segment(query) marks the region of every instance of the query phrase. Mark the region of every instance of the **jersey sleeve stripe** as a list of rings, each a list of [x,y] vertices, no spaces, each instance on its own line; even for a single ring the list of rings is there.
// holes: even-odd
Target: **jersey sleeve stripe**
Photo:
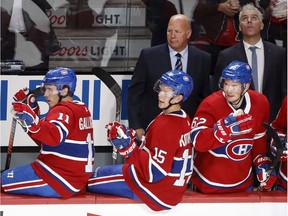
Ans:
[[[255,141],[255,139],[259,139],[263,137],[264,135],[265,137],[266,132],[265,131],[262,133],[255,134],[254,139]]]
[[[194,128],[196,129],[192,129],[191,134],[192,145],[195,147],[197,141],[197,137],[200,131],[207,128],[207,126],[202,126],[198,127]]]
[[[183,158],[175,158],[174,156],[174,162],[173,160],[172,168],[169,174],[175,176],[181,175],[180,174],[183,168],[183,164],[184,162]],[[185,173],[190,173],[190,174],[192,173],[190,169],[191,165],[191,155],[189,155],[188,158],[187,165]]]
[[[60,144],[63,140],[64,139],[66,138],[67,135],[68,137],[69,131],[62,122],[57,121],[53,120],[49,121],[54,124],[58,128],[60,136],[60,142],[59,142]]]

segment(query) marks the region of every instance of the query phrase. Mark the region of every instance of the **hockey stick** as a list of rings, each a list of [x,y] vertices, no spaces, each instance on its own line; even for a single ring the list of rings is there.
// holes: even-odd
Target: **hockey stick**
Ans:
[[[267,135],[274,140],[276,148],[277,148],[276,156],[274,160],[270,165],[270,169],[269,169],[268,173],[270,176],[270,174],[273,170],[279,161],[280,158],[283,152],[283,144],[282,144],[280,139],[277,133],[268,123],[264,122],[261,124],[265,127]]]
[[[180,14],[184,14],[183,5],[183,4],[182,0],[179,0],[179,10]]]
[[[5,166],[5,169],[0,171],[2,172],[1,173],[5,170],[9,169],[10,167],[11,160],[13,147],[15,134],[16,130],[17,120],[13,117],[12,119],[12,123],[10,131],[9,140],[7,151]],[[33,93],[35,96],[36,97],[42,96],[43,94],[41,90],[41,87],[38,87],[38,88],[31,90],[28,95]],[[26,103],[26,100],[22,101],[25,103]]]
[[[267,172],[268,175],[270,175],[275,168],[278,163],[281,156],[283,152],[283,146],[279,137],[277,133],[268,123],[264,122],[262,124],[265,129],[266,129],[266,133],[268,136],[269,137],[274,140],[275,144],[275,145],[277,149],[276,155],[274,159],[270,165],[270,169]],[[261,190],[260,184],[257,189],[258,191],[262,191]],[[276,171],[277,176],[278,175],[278,171]]]
[[[16,129],[17,121],[13,116],[12,121],[10,132],[9,141],[8,145],[6,158],[5,169],[0,172],[3,172],[5,170],[9,169],[10,165],[12,152],[14,140]]]
[[[116,121],[120,122],[121,104],[122,96],[122,92],[121,88],[114,78],[106,71],[103,69],[99,67],[96,67],[92,69],[92,73],[94,74],[108,87],[115,97],[116,101],[116,110],[115,121]],[[117,150],[113,145],[113,151],[112,156],[113,160],[113,164],[116,164],[117,156]]]

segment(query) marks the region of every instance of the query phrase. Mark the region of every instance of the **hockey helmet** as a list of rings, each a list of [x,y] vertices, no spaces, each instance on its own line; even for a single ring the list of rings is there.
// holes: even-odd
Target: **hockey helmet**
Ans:
[[[76,87],[77,78],[75,73],[72,69],[60,67],[56,67],[56,68],[49,70],[46,74],[43,80],[43,85],[55,85],[57,88],[59,94],[62,90],[64,86],[69,86],[69,91],[74,94]]]
[[[242,84],[251,83],[252,79],[252,72],[251,68],[248,63],[237,61],[233,61],[225,68],[223,70],[218,84],[220,89],[223,89],[223,84],[225,79],[231,80],[235,82],[239,82]]]
[[[193,81],[191,77],[186,73],[182,71],[178,70],[171,70],[173,71],[169,71],[163,74],[159,80],[155,83],[153,88],[156,92],[160,92],[160,85],[162,84],[173,89],[173,95],[174,97],[178,95],[183,95],[183,97],[182,102],[183,102],[188,98],[191,93],[193,89]]]

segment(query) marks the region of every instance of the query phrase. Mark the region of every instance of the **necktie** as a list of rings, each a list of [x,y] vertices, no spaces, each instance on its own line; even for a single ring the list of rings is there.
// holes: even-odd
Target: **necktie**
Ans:
[[[252,74],[254,86],[254,87],[256,91],[260,90],[258,88],[258,77],[257,62],[257,58],[256,51],[257,47],[253,46],[250,46],[249,48],[252,52]]]
[[[175,55],[177,58],[177,60],[175,66],[175,70],[181,70],[182,72],[182,66],[181,55],[182,54],[178,53]]]

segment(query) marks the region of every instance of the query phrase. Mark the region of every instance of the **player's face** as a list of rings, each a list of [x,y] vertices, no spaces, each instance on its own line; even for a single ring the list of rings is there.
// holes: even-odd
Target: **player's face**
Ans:
[[[44,95],[50,108],[54,107],[59,101],[59,97],[57,87],[54,85],[44,85],[43,89]]]
[[[192,32],[188,25],[188,23],[186,19],[175,17],[177,18],[174,18],[170,19],[167,30],[167,40],[172,49],[179,52],[183,50],[187,45],[187,44]]]
[[[169,106],[171,98],[175,97],[174,96],[173,91],[173,89],[162,84],[158,87],[160,87],[158,94],[158,106],[160,109],[164,109]]]
[[[244,11],[240,19],[240,22],[239,27],[243,34],[243,36],[248,37],[260,36],[260,32],[262,29],[264,25],[261,20],[256,11],[252,10],[246,10],[248,11]]]
[[[236,82],[229,80],[225,80],[223,86],[223,90],[225,94],[226,98],[230,103],[234,104],[238,102],[242,95],[243,90],[242,88],[242,84],[240,82]]]

